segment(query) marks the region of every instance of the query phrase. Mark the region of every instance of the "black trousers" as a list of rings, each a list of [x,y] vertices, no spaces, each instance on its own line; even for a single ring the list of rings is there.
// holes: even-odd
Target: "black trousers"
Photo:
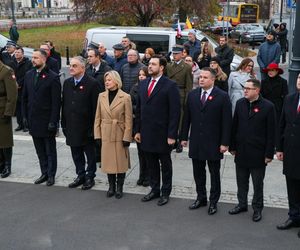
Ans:
[[[298,179],[293,179],[286,176],[287,189],[289,206],[289,217],[294,221],[296,221],[300,223],[300,180]]]
[[[149,172],[146,159],[145,153],[141,148],[141,147],[140,143],[137,143],[138,156],[139,160],[139,171],[140,171],[139,175],[139,179],[142,180],[149,180]]]
[[[96,170],[96,165],[95,150],[95,146],[94,142],[91,142],[83,146],[75,147],[71,146],[71,152],[74,164],[75,164],[76,168],[76,173],[79,178],[85,178],[85,177],[93,179],[96,175],[95,176]],[[85,170],[86,161],[87,163],[87,167]]]
[[[195,183],[196,183],[197,199],[202,201],[203,200],[207,200],[206,181],[206,162],[207,161],[203,160],[192,159],[193,167],[193,172]],[[211,186],[210,191],[210,195],[209,199],[211,204],[216,204],[218,201],[220,197],[221,192],[220,175],[220,160],[214,161],[210,161],[208,160],[207,162],[210,174]]]
[[[150,181],[150,185],[153,193],[160,193],[161,190],[161,196],[169,196],[171,192],[172,188],[172,164],[171,157],[170,153],[163,153],[165,154],[157,153],[145,152],[146,162],[147,160],[147,165],[149,169]],[[160,190],[160,187],[160,170],[162,174],[162,186]]]
[[[265,173],[266,167],[252,168],[248,168],[241,166],[236,166],[236,174],[237,184],[238,190],[237,195],[240,207],[247,207],[248,205],[248,199],[249,181],[250,175],[251,175],[253,186],[254,193],[252,201],[252,207],[254,211],[260,211],[262,210],[264,205],[263,200],[263,190]]]
[[[56,141],[55,136],[50,136],[52,137],[33,137],[33,140],[36,152],[37,153],[42,174],[50,177],[55,177],[56,172],[57,168],[57,158]]]

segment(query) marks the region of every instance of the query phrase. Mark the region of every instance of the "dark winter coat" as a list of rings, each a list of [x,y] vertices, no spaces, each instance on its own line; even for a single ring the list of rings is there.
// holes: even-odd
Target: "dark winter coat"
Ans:
[[[204,160],[210,160],[214,161],[222,159],[223,155],[220,151],[220,145],[229,146],[230,142],[230,136],[232,119],[231,108],[231,104],[227,93],[216,87],[214,87],[210,95],[207,99],[203,106],[200,100],[202,89],[198,88],[191,91],[188,96],[184,114],[181,136],[183,141],[190,141],[189,148],[189,157],[193,159]]]
[[[288,93],[288,89],[287,80],[278,75],[272,78],[268,77],[261,82],[261,96],[270,101],[274,104],[276,112],[277,121],[279,122],[282,110],[284,98]]]
[[[114,59],[114,67],[113,69],[117,71],[120,75],[121,71],[122,66],[126,64],[127,62],[127,57],[124,53],[123,56]]]
[[[285,97],[282,113],[280,120],[279,131],[277,146],[277,152],[284,152],[283,159],[283,174],[290,178],[300,180],[300,127],[300,113],[297,113],[297,108],[299,100],[299,93],[295,93],[289,95]]]
[[[72,77],[66,79],[63,86],[62,107],[62,116],[61,125],[64,131],[66,137],[66,141],[67,145],[76,147],[85,145],[93,139],[94,125],[95,114],[97,106],[97,102],[99,93],[99,85],[97,81],[93,78],[85,74],[79,83],[75,87],[74,78]]]
[[[252,104],[251,111],[249,102],[245,97],[237,101],[234,115],[231,135],[232,135],[230,151],[236,151],[235,158],[235,162],[239,167],[254,168],[261,168],[265,166],[265,158],[273,159],[275,143],[275,137],[276,129],[275,120],[276,118],[274,105],[269,101],[259,96],[259,99]]]
[[[55,136],[56,131],[49,131],[48,128],[49,123],[58,124],[60,116],[61,98],[61,86],[58,75],[46,66],[40,73],[36,84],[33,83],[37,73],[35,68],[27,72],[25,76],[23,90],[22,107],[22,111],[23,117],[27,120],[30,134],[35,137],[44,137]]]
[[[225,74],[229,77],[231,71],[230,64],[232,63],[234,56],[234,50],[231,48],[226,44],[223,46],[219,46],[215,48],[215,52],[217,53],[217,57],[220,61],[220,66]]]
[[[261,70],[266,68],[270,63],[275,63],[279,64],[280,61],[281,49],[280,45],[275,41],[269,42],[271,41],[266,41],[260,45],[257,57],[257,61],[261,69]]]
[[[178,87],[175,82],[164,76],[161,76],[150,96],[147,95],[150,78],[146,79],[140,83],[135,121],[136,132],[141,133],[141,147],[143,151],[157,153],[169,153],[171,149],[167,142],[168,138],[176,139],[177,137],[180,114],[180,99]]]
[[[99,86],[100,92],[100,93],[105,91],[104,79],[104,75],[107,71],[111,70],[111,69],[105,61],[101,61],[101,63],[99,69],[94,74],[93,70],[93,66],[91,65],[88,66],[86,70],[86,74],[94,78],[97,82]]]
[[[134,64],[126,63],[121,69],[120,75],[122,80],[122,90],[127,93],[129,93],[132,87],[138,80],[138,74],[141,68],[145,66],[145,65],[139,62],[138,62]]]

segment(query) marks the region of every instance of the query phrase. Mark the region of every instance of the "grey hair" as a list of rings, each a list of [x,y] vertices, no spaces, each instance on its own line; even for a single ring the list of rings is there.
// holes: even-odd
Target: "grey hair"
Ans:
[[[136,56],[137,56],[138,60],[140,60],[140,56],[138,50],[134,49],[129,49],[127,53],[128,55],[129,51],[131,51],[135,52]]]
[[[71,59],[73,59],[78,60],[80,64],[84,67],[86,66],[86,61],[83,57],[79,56],[76,56]]]

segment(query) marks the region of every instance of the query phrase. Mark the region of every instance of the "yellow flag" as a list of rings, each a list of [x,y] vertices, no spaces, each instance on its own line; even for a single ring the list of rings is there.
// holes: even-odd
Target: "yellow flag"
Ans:
[[[192,29],[193,28],[191,23],[188,17],[186,19],[186,25],[188,29]]]

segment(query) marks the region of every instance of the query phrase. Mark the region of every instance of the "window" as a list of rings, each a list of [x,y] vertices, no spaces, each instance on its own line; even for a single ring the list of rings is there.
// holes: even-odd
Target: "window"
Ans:
[[[162,35],[144,34],[128,34],[125,36],[129,37],[130,40],[136,44],[137,49],[139,53],[144,53],[146,48],[150,48],[149,47],[154,49],[155,53],[160,54],[168,53],[169,47],[169,35]]]

